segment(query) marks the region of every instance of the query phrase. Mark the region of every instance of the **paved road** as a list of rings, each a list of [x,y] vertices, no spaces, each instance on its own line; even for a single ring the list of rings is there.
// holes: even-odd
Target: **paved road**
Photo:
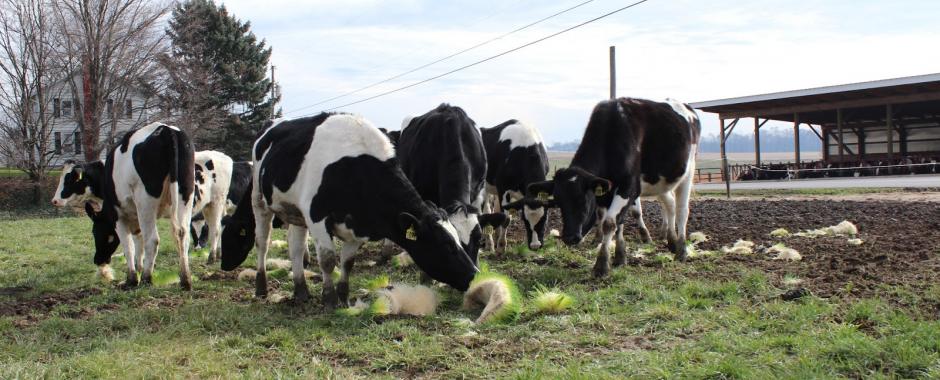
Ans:
[[[795,180],[765,181],[753,181],[731,182],[731,190],[756,189],[801,189],[824,188],[875,188],[882,187],[887,188],[910,187],[918,188],[933,187],[940,187],[940,175],[906,175],[900,176],[829,178]],[[725,190],[724,183],[695,184],[695,190]]]

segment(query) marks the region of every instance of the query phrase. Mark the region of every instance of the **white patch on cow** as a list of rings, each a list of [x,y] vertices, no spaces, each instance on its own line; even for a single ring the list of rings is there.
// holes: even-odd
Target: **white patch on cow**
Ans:
[[[543,140],[538,130],[528,124],[520,122],[516,122],[505,127],[501,132],[499,138],[499,142],[510,140],[510,150],[520,147],[528,147],[541,144]]]
[[[692,110],[684,103],[678,101],[674,99],[667,98],[666,101],[671,107],[675,113],[684,118],[691,124],[694,124],[698,117],[696,113]]]
[[[567,181],[572,182],[576,182],[578,180],[578,176],[576,175],[573,176]]]
[[[354,230],[346,226],[344,222],[339,224],[335,224],[333,232],[338,237],[344,241],[350,241],[359,240],[360,238],[356,236]]]
[[[615,219],[616,217],[628,203],[628,199],[622,198],[619,194],[615,195],[610,206],[605,214],[607,216],[611,219]]]
[[[509,190],[504,193],[503,198],[503,204],[506,204],[514,202],[520,200],[524,198],[524,196],[521,192],[513,190]]]
[[[409,126],[411,122],[416,116],[414,115],[409,115],[404,118],[400,127],[400,130],[403,131]]]
[[[531,228],[530,232],[531,238],[530,240],[531,242],[530,246],[535,249],[541,248],[542,242],[538,238],[537,234],[534,229],[536,225],[541,219],[544,215],[545,211],[544,207],[540,207],[533,209],[529,208],[526,204],[524,207],[524,216],[527,220]]]
[[[448,216],[449,223],[455,229],[460,241],[464,244],[468,244],[470,241],[470,236],[474,228],[476,228],[479,224],[478,215],[474,213],[465,213],[459,210],[458,212]]]
[[[442,220],[437,222],[441,227],[451,235],[455,242],[459,247],[460,241],[459,237],[458,232],[451,222]]]
[[[170,125],[163,124],[167,127],[173,130],[177,131],[181,131],[178,127]]]
[[[674,182],[668,182],[665,177],[659,177],[658,181],[654,183],[645,182],[645,179],[641,179],[641,197],[649,197],[658,196],[674,190],[684,176],[678,179]]]

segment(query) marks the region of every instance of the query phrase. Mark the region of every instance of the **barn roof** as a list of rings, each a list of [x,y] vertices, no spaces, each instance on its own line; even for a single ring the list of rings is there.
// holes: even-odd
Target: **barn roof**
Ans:
[[[940,73],[931,74],[821,87],[706,101],[689,104],[694,108],[707,112],[716,113],[722,118],[727,119],[747,117],[757,117],[785,121],[793,121],[795,114],[799,113],[800,121],[816,124],[828,124],[835,123],[835,109],[853,110],[859,117],[870,112],[874,116],[883,116],[883,107],[888,104],[905,106],[901,107],[911,114],[938,113],[937,103],[940,99]]]

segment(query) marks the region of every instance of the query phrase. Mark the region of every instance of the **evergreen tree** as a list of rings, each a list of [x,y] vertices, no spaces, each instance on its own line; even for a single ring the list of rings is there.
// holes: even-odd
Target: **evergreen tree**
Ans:
[[[280,95],[270,96],[273,84],[266,76],[272,49],[263,40],[259,41],[250,30],[250,23],[241,21],[229,14],[225,7],[216,5],[213,0],[188,0],[176,6],[167,31],[172,44],[172,56],[167,59],[170,76],[171,104],[178,108],[183,119],[192,125],[182,125],[192,131],[198,149],[218,149],[237,159],[247,159],[253,139],[267,120],[280,116],[280,111],[274,109]]]

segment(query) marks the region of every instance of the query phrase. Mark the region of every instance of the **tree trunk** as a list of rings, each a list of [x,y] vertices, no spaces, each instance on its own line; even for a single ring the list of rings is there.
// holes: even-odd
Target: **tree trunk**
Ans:
[[[93,66],[90,58],[86,55],[83,61],[82,95],[83,99],[82,108],[82,121],[81,125],[83,152],[86,161],[91,162],[99,160],[100,154],[98,147],[99,130],[100,130],[98,106],[97,70]]]

